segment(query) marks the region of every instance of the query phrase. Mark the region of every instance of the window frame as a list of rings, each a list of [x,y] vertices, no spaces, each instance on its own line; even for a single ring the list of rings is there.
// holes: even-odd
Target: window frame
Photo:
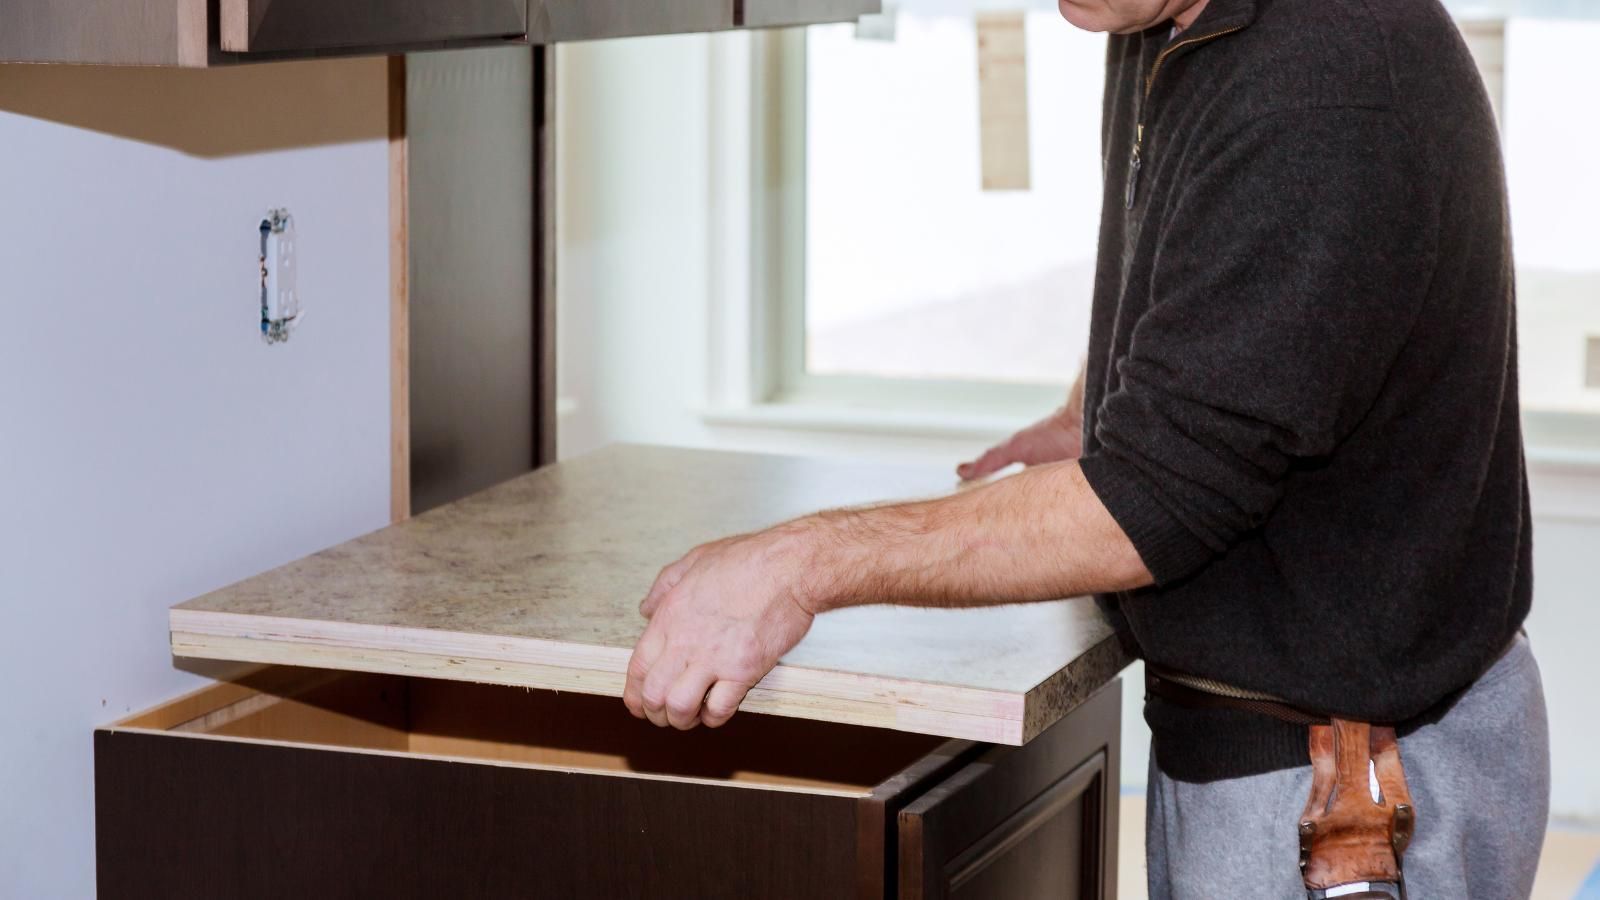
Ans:
[[[753,64],[756,75],[751,101],[753,138],[752,203],[754,296],[767,298],[759,334],[759,402],[839,409],[867,409],[931,414],[947,409],[958,414],[993,413],[1007,418],[1037,416],[1063,403],[1078,361],[1064,358],[1060,383],[1042,383],[813,373],[806,366],[807,29],[795,28],[770,32],[755,43]]]
[[[805,371],[806,27],[742,33],[736,42],[712,44],[713,276],[724,284],[713,288],[711,323],[714,363],[705,416],[712,424],[906,434],[999,437],[1061,405],[1073,372],[1064,370],[1062,385],[819,374]],[[1600,412],[1522,408],[1525,455],[1532,467],[1558,472],[1600,471]]]

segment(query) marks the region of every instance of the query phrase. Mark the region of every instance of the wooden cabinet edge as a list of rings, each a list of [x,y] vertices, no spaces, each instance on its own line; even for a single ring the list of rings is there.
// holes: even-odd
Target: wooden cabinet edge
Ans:
[[[217,0],[219,45],[222,52],[248,53],[250,43],[249,24],[249,0]]]
[[[1082,796],[1087,807],[1080,851],[1084,858],[1080,878],[1084,896],[1106,899],[1117,895],[1117,797],[1120,785],[1121,721],[1121,678],[1114,678],[1074,707],[1054,726],[1055,731],[1021,747],[984,746],[964,765],[918,796],[898,813],[897,868],[900,900],[939,900],[964,867],[969,878],[1066,804]],[[1019,797],[997,820],[980,819],[982,830],[950,846],[950,812],[940,808],[949,802],[970,802],[974,790],[994,790],[994,779],[1016,778],[1017,764],[1035,767],[1034,789]],[[1065,754],[1058,775],[1044,782],[1037,778],[1039,765],[1054,766],[1041,760],[1040,753]],[[1029,832],[1009,835],[1025,824]]]
[[[898,896],[897,884],[900,872],[898,857],[901,827],[900,812],[983,753],[991,745],[963,739],[948,739],[939,747],[880,785],[871,794],[858,802],[858,893],[861,898],[892,898]]]

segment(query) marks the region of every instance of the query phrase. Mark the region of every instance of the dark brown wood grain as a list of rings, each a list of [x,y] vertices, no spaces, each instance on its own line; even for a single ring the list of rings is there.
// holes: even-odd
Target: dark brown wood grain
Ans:
[[[527,32],[527,8],[524,0],[453,0],[447,3],[414,0],[221,0],[219,5],[221,46],[224,51],[248,53],[315,50],[331,48],[390,47],[407,43],[521,36]]]
[[[815,22],[850,21],[863,15],[879,13],[882,9],[881,0],[741,0],[735,4],[734,20],[737,26],[754,28],[781,27]]]
[[[899,815],[899,896],[904,900],[1066,900],[1070,898],[1113,898],[1116,894],[1116,849],[1120,738],[1120,681],[1114,681],[1023,748],[993,747],[911,803]]]
[[[554,50],[538,45],[533,50],[533,195],[532,295],[534,334],[534,468],[556,463],[558,454],[557,365],[557,201],[556,164],[557,68]]]
[[[661,732],[618,713],[601,697],[307,670],[303,681],[265,680],[261,696],[223,687],[97,732],[95,757],[99,885],[105,897],[448,897],[850,898],[993,898],[1114,897],[1118,694],[1115,682],[1030,745],[1013,748],[808,721],[746,715],[718,731]]]
[[[97,831],[100,895],[109,898],[402,898],[812,898],[834,900],[856,893],[856,799],[852,798],[206,739],[104,731],[96,734]]]
[[[989,746],[969,741],[949,740],[877,787],[871,796],[861,801],[858,817],[857,853],[859,877],[858,896],[862,898],[894,898],[898,892],[898,865],[896,859],[899,841],[899,812],[912,801],[960,770]]]

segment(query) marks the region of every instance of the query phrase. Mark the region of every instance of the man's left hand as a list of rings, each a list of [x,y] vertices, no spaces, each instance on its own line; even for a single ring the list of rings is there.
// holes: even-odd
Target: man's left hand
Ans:
[[[746,695],[808,631],[815,616],[807,598],[808,561],[804,528],[794,523],[780,528],[704,544],[662,570],[640,607],[650,621],[631,656],[623,699],[630,712],[657,725],[687,730],[701,723],[714,728],[729,721]]]

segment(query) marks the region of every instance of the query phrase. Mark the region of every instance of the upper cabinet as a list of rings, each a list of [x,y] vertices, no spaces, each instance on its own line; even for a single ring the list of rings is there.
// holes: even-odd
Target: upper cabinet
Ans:
[[[227,53],[301,53],[346,50],[368,51],[392,47],[408,47],[431,43],[517,39],[528,33],[528,0],[219,0],[220,49]]]
[[[510,42],[547,43],[631,36],[847,21],[880,9],[880,0],[0,0],[0,61],[140,65],[209,66],[307,56],[382,54],[429,48]]]
[[[529,0],[529,40],[544,43],[616,37],[767,27],[849,21],[880,10],[880,0]]]

